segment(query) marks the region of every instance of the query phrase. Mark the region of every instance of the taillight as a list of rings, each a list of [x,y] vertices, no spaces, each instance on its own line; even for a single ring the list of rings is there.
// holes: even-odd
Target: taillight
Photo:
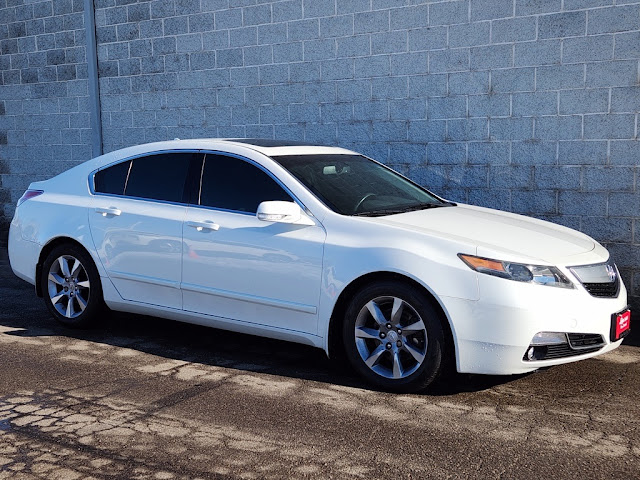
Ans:
[[[17,207],[28,200],[38,196],[44,193],[44,191],[42,190],[37,190],[27,189],[18,201],[17,203]]]

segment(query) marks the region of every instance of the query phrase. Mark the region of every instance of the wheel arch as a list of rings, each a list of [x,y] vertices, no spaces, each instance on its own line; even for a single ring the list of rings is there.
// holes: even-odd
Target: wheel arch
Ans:
[[[87,253],[88,256],[96,263],[93,256],[83,244],[77,240],[70,237],[61,236],[52,239],[44,245],[40,252],[38,260],[36,264],[35,280],[35,287],[37,296],[42,298],[43,294],[40,279],[42,271],[42,267],[45,260],[50,253],[52,251],[59,246],[65,244],[71,244],[80,248]]]
[[[451,355],[451,359],[454,366],[457,354],[450,320],[445,310],[434,293],[430,291],[427,287],[416,280],[400,273],[385,271],[378,271],[365,274],[353,280],[343,289],[334,305],[328,328],[328,354],[330,358],[341,358],[344,354],[342,344],[341,328],[343,319],[350,299],[356,291],[370,284],[385,281],[398,281],[412,286],[422,292],[433,308],[439,313],[445,336],[445,345],[447,350]]]

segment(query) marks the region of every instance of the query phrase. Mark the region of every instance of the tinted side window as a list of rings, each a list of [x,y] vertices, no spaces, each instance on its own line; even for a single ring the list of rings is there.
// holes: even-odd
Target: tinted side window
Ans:
[[[129,196],[175,202],[182,202],[190,161],[197,154],[189,153],[167,153],[142,157],[134,159],[130,171],[125,190],[125,195]]]
[[[94,177],[94,188],[96,192],[110,194],[122,195],[124,191],[126,180],[128,174],[131,161],[126,161],[97,172]]]
[[[280,200],[285,201],[292,201],[291,197],[268,175],[257,167],[240,159],[219,155],[207,154],[205,158],[199,204],[206,206],[231,210],[255,213],[259,204],[264,201]]]

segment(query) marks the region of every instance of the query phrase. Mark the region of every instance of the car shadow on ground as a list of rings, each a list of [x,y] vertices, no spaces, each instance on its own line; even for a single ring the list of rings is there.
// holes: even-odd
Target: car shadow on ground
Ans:
[[[348,366],[329,360],[321,349],[298,344],[232,332],[153,317],[116,312],[106,314],[99,325],[91,329],[82,330],[68,328],[59,324],[51,317],[40,299],[31,298],[26,309],[15,305],[16,314],[0,316],[0,325],[16,329],[3,334],[22,337],[61,337],[131,349],[167,359],[300,379],[378,391],[361,380]],[[479,391],[517,380],[520,376],[494,376],[455,374],[440,380],[422,395],[442,396]],[[34,293],[27,287],[20,297],[24,298]]]

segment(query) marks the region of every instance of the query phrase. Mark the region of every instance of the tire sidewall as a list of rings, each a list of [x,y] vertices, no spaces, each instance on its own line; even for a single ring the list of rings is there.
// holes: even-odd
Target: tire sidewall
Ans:
[[[47,308],[57,321],[66,326],[80,328],[84,328],[94,325],[97,321],[99,315],[103,309],[103,301],[101,284],[99,274],[91,257],[87,252],[75,245],[71,244],[64,244],[56,247],[48,254],[42,266],[40,280],[43,297]],[[68,318],[60,314],[53,305],[49,296],[48,283],[48,277],[51,266],[58,258],[65,255],[73,256],[78,259],[86,271],[90,284],[89,296],[85,310],[75,318]]]
[[[400,282],[382,282],[369,285],[359,291],[352,299],[345,313],[342,335],[345,354],[354,369],[369,382],[385,390],[401,392],[414,392],[422,390],[436,379],[444,363],[444,334],[440,315],[433,307],[425,295],[414,287]],[[396,380],[382,377],[369,368],[362,359],[356,347],[355,338],[355,322],[360,311],[370,300],[386,296],[398,297],[408,303],[421,317],[426,327],[428,343],[426,357],[421,366],[412,374],[408,377]]]

